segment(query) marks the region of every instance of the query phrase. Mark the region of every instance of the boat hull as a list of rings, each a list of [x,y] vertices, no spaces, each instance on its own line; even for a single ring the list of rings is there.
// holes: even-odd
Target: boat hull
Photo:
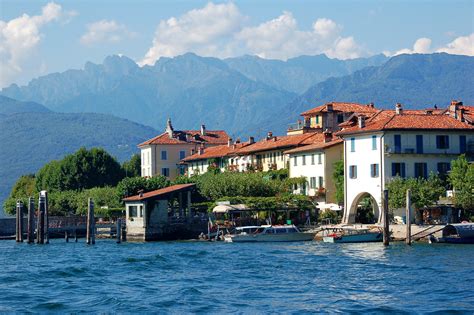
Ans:
[[[380,242],[384,239],[382,233],[366,233],[364,234],[349,235],[335,236],[327,236],[323,237],[323,241],[329,243],[357,243],[376,242]]]
[[[254,235],[250,234],[242,235],[228,235],[223,238],[227,242],[288,242],[307,241],[311,241],[314,239],[315,233],[308,233],[304,232],[304,233],[277,234],[260,234]]]

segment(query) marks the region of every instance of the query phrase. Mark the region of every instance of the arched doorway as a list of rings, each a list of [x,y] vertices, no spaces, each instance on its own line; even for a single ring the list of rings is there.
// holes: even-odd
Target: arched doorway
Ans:
[[[356,196],[351,204],[348,215],[347,219],[347,223],[357,223],[368,224],[375,223],[379,222],[381,213],[378,205],[374,197],[370,194],[366,192],[362,192]]]

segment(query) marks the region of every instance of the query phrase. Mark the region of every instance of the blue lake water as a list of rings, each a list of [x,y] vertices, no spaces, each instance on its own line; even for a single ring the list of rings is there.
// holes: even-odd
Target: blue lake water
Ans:
[[[31,312],[116,312],[205,313],[316,313],[352,312],[361,314],[386,312],[409,313],[425,313],[455,311],[466,313],[474,313],[474,246],[416,244],[412,247],[393,243],[388,249],[379,244],[326,244],[317,242],[240,244],[197,242],[116,243],[111,240],[98,240],[95,246],[86,246],[83,239],[78,243],[67,243],[63,240],[53,240],[51,244],[42,246],[21,244],[10,241],[0,241],[0,312],[26,311]]]

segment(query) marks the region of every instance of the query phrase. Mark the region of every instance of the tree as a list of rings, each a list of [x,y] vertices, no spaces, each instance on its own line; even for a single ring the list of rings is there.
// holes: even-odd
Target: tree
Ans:
[[[140,154],[134,154],[129,161],[125,161],[122,165],[126,177],[136,177],[141,176],[141,159]]]
[[[335,195],[336,200],[339,204],[344,202],[344,164],[343,160],[338,160],[340,161],[336,161],[333,165],[334,166],[333,177],[335,185],[336,190]]]
[[[116,194],[120,200],[125,197],[139,194],[140,189],[146,192],[166,187],[170,185],[170,181],[165,177],[160,175],[153,177],[149,178],[141,177],[127,177],[120,181],[117,185],[116,190]]]
[[[387,188],[389,191],[389,207],[393,209],[398,208],[402,208],[406,206],[406,190],[411,189],[411,202],[415,209],[419,209],[434,204],[445,191],[442,181],[435,175],[431,173],[428,179],[418,178],[408,178],[406,179],[398,177],[394,178],[387,184]]]
[[[451,170],[448,177],[448,180],[452,185],[454,189],[454,201],[455,205],[462,208],[466,210],[474,210],[474,164],[468,162],[465,155],[461,155],[458,159],[451,161]]]
[[[62,160],[49,162],[37,172],[36,190],[58,191],[73,190],[80,190],[94,187],[115,186],[124,176],[124,172],[118,162],[109,154],[104,150],[100,148],[93,148],[89,150],[82,148],[74,153],[66,156]]]
[[[9,197],[5,200],[3,205],[4,209],[7,214],[15,214],[16,204],[17,200],[20,200],[26,205],[28,201],[28,197],[36,197],[37,193],[35,186],[35,177],[32,173],[27,175],[24,175],[19,178],[12,188]]]

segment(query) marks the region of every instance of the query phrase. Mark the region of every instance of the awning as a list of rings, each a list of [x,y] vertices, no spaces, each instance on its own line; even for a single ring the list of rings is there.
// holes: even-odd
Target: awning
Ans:
[[[318,202],[317,205],[318,203],[317,207],[321,210],[325,210],[340,211],[342,210],[342,207],[334,203],[332,203]]]
[[[242,204],[239,204],[235,205],[219,205],[213,208],[213,213],[224,213],[235,212],[246,211],[250,210],[246,205]]]

